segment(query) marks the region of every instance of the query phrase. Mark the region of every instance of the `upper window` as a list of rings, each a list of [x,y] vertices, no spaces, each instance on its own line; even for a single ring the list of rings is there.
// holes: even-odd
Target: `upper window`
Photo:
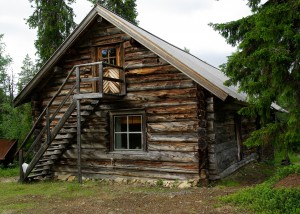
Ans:
[[[145,150],[145,143],[144,136],[145,138],[144,125],[144,112],[139,111],[137,112],[131,112],[133,113],[126,112],[122,112],[116,113],[118,112],[111,113],[111,120],[112,128],[111,126],[112,134],[111,132],[112,138],[112,150],[116,151],[120,150],[127,151],[136,151],[141,150],[139,151]]]
[[[98,58],[104,62],[115,65],[119,65],[119,55],[118,57],[119,48],[115,47],[100,47],[98,53]]]

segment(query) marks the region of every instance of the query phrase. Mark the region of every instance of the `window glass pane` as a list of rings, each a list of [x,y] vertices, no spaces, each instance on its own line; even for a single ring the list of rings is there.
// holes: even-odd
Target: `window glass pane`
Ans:
[[[116,65],[116,59],[114,58],[110,58],[109,61],[110,64]]]
[[[128,116],[129,130],[131,132],[141,132],[141,126],[142,122],[141,120],[141,116]]]
[[[127,136],[126,132],[125,134],[120,134],[116,133],[115,136],[115,149],[128,149],[127,146]]]
[[[138,150],[142,149],[142,135],[140,134],[134,134],[130,133],[129,136],[129,149],[136,149]]]
[[[115,116],[115,132],[127,132],[127,116]]]
[[[102,58],[107,58],[108,56],[108,50],[106,49],[102,49]]]
[[[115,57],[116,55],[116,48],[113,48],[109,49],[109,57]]]

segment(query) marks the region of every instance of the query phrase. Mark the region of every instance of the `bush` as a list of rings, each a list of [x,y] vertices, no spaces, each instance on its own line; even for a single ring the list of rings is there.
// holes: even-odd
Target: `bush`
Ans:
[[[250,188],[244,189],[234,194],[220,198],[224,202],[232,203],[237,206],[250,210],[256,213],[300,213],[300,188],[273,188],[274,185],[280,180],[290,174],[296,173],[300,173],[300,165],[293,165],[287,167],[279,168],[275,175],[265,182],[259,185]]]
[[[14,167],[4,168],[0,167],[0,177],[14,177],[19,175],[19,169],[18,167]]]

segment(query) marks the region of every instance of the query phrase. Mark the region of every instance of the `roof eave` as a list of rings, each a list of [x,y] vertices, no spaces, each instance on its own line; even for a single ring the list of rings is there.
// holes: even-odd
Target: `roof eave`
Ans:
[[[52,55],[49,59],[42,67],[39,71],[34,77],[25,87],[16,97],[13,101],[13,104],[15,107],[20,105],[28,101],[28,95],[31,94],[35,87],[38,85],[39,81],[45,77],[53,66],[57,63],[60,58],[87,27],[94,19],[98,14],[97,13],[93,8],[90,12],[78,26],[60,46]]]

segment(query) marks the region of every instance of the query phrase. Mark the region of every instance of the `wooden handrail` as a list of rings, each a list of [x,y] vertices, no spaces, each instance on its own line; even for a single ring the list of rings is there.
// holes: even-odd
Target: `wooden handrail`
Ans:
[[[120,79],[112,78],[103,76],[103,71],[107,69],[114,68],[118,69],[123,70],[123,67],[103,62],[92,62],[94,63],[89,63],[77,65],[74,66],[68,74],[64,81],[57,91],[53,96],[44,109],[37,119],[34,123],[31,129],[22,143],[15,153],[16,156],[22,148],[23,149],[26,144],[34,132],[34,131],[42,119],[46,114],[49,110],[49,108],[61,92],[66,84],[69,80],[74,71],[78,70],[75,75],[76,75],[76,82],[69,91],[68,93],[55,111],[50,117],[48,113],[46,117],[47,125],[43,127],[43,128],[26,153],[24,160],[28,158],[29,154],[40,140],[45,132],[47,131],[47,137],[51,136],[50,126],[51,123],[55,118],[58,113],[72,94],[77,87],[76,91],[78,95],[80,92],[80,82],[93,81],[99,81],[103,83],[103,80],[125,83],[125,75],[123,72]],[[99,64],[99,77],[91,78],[80,78],[80,73],[79,68],[86,66],[95,66]],[[99,93],[103,93],[103,89],[101,86]]]

